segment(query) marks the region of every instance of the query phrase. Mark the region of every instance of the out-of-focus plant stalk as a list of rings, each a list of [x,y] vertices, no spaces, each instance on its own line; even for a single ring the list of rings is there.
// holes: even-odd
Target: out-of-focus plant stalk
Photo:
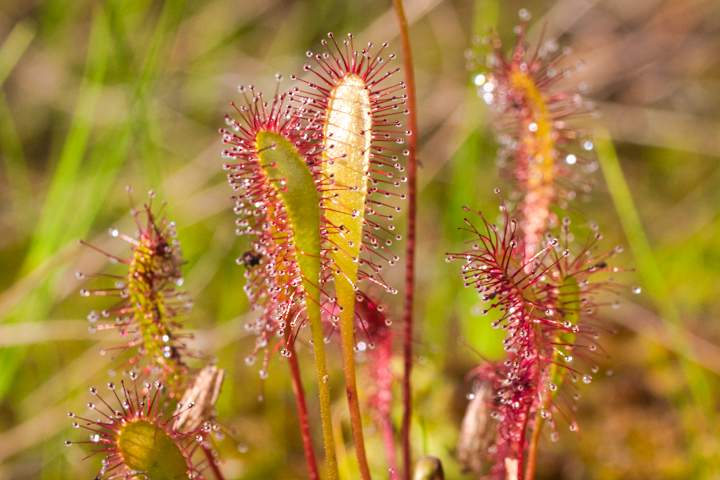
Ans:
[[[215,456],[210,448],[204,445],[203,444],[202,448],[208,462],[208,466],[217,480],[226,480],[222,473],[220,469]]]
[[[408,218],[406,248],[405,291],[405,299],[403,315],[403,326],[404,330],[403,343],[404,369],[402,386],[403,392],[403,416],[401,436],[402,440],[402,450],[404,469],[404,479],[409,480],[411,475],[411,450],[410,433],[412,410],[411,378],[412,366],[413,316],[415,268],[416,216],[417,163],[416,159],[417,139],[417,107],[415,81],[413,67],[412,53],[407,22],[402,0],[393,0],[394,7],[398,22],[402,44],[404,71],[406,87],[408,115],[408,128],[410,132],[407,141],[407,145],[409,153],[407,164],[408,202]]]

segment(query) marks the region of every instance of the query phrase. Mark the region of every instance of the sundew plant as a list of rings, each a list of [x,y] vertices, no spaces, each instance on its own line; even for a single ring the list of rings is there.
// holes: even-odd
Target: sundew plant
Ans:
[[[421,2],[206,2],[100,2],[0,7],[0,141],[2,193],[6,290],[0,295],[0,478],[418,480],[473,479],[486,480],[716,478],[720,452],[716,429],[720,331],[704,320],[718,313],[713,287],[720,277],[717,237],[717,146],[708,130],[719,99],[708,88],[719,65],[710,47],[719,39],[718,7],[707,2],[641,0],[633,7],[605,1],[581,7],[564,1],[534,2],[532,7],[494,0]]]

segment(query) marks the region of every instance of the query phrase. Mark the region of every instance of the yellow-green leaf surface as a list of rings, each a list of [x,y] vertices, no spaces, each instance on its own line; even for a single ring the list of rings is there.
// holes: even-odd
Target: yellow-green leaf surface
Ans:
[[[146,420],[137,420],[129,423],[120,430],[117,440],[117,446],[126,466],[133,470],[143,473],[153,480],[187,480],[188,465],[184,455],[173,439],[161,428]]]
[[[577,325],[579,320],[580,296],[580,288],[575,277],[567,277],[563,282],[559,289],[559,305],[561,321],[570,323],[573,327]],[[572,350],[559,346],[553,354],[554,363],[550,366],[550,381],[558,386],[561,383],[567,370],[557,365],[562,363],[566,360],[563,356],[572,355]],[[566,344],[573,344],[575,340],[575,334],[571,332],[562,332],[557,335],[556,342]],[[558,390],[552,393],[553,398]],[[563,352],[562,356],[558,351]]]
[[[328,103],[326,121],[324,128],[324,150],[323,173],[334,182],[336,196],[332,200],[324,215],[332,226],[328,234],[328,238],[334,247],[330,254],[336,265],[336,293],[343,310],[348,309],[351,317],[355,302],[354,284],[357,280],[358,265],[368,187],[372,119],[369,93],[363,80],[355,75],[347,75],[333,91]]]
[[[320,197],[311,172],[296,148],[282,135],[267,131],[261,131],[257,136],[257,148],[263,169],[269,178],[279,180],[280,184],[275,183],[291,224],[293,241],[298,253],[297,262],[304,278],[303,286],[306,294],[316,300],[315,304],[319,307],[318,294],[318,287],[320,268]]]

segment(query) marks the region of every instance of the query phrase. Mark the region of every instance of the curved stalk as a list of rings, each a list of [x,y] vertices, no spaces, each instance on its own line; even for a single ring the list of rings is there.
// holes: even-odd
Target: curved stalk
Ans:
[[[404,479],[409,480],[411,475],[412,465],[410,434],[412,407],[411,376],[412,368],[413,315],[415,263],[416,223],[417,170],[416,152],[417,148],[417,108],[416,93],[411,46],[409,36],[408,25],[403,6],[402,0],[393,0],[402,42],[404,70],[407,95],[409,137],[407,145],[409,151],[407,168],[408,190],[408,218],[406,252],[405,289],[405,299],[403,316],[404,334],[403,342],[404,370],[402,387],[403,391],[403,404],[404,408],[401,434],[404,469]]]

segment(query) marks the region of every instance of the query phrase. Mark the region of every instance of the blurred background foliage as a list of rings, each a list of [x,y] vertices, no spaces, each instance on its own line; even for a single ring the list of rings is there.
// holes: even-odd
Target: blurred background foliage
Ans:
[[[185,0],[26,1],[3,0],[0,6],[0,202],[0,479],[92,478],[99,465],[79,448],[63,448],[62,441],[73,436],[65,411],[82,409],[89,384],[103,384],[118,364],[97,350],[118,343],[114,335],[88,334],[85,316],[94,303],[79,297],[75,271],[94,272],[104,268],[104,258],[78,244],[81,237],[118,254],[125,247],[104,233],[112,226],[131,233],[126,185],[133,185],[135,205],[146,200],[145,190],[154,189],[177,224],[185,256],[185,286],[196,302],[185,324],[198,335],[192,345],[212,353],[228,374],[219,406],[220,419],[236,437],[221,444],[229,479],[303,478],[305,473],[287,370],[277,359],[265,384],[242,360],[253,346],[243,327],[247,312],[242,270],[234,261],[246,248],[234,235],[231,195],[220,167],[218,129],[239,84],[253,83],[268,92],[275,88],[274,74],[300,72],[305,55],[327,31],[354,32],[360,41],[399,43],[394,15],[387,1]],[[454,447],[469,388],[464,375],[483,359],[501,355],[498,332],[489,328],[475,293],[462,289],[458,265],[446,264],[443,254],[463,248],[462,205],[492,211],[498,207],[492,188],[506,184],[495,168],[496,146],[486,109],[475,93],[464,55],[473,38],[493,27],[510,40],[519,7],[529,8],[536,18],[530,37],[537,39],[541,28],[573,49],[572,62],[582,59],[586,65],[571,81],[583,83],[601,115],[586,124],[603,128],[597,142],[601,156],[593,193],[570,204],[576,224],[594,220],[601,225],[608,246],[626,245],[619,263],[631,269],[620,308],[603,311],[608,359],[578,405],[579,435],[561,425],[560,441],[542,443],[539,479],[720,479],[718,415],[720,252],[720,4],[713,0],[474,0],[408,0],[407,5],[416,60],[420,105],[420,206],[414,437],[416,451],[441,457],[449,479],[463,478],[454,459]],[[344,477],[351,480],[353,464],[340,386],[335,383],[336,409],[346,447],[340,449]],[[370,456],[377,478],[384,478],[384,453],[376,432],[368,425]],[[391,313],[400,311],[399,298],[386,297]],[[629,293],[636,284],[644,289],[639,297]],[[308,348],[299,352],[307,366]],[[398,287],[402,269],[393,272]]]

